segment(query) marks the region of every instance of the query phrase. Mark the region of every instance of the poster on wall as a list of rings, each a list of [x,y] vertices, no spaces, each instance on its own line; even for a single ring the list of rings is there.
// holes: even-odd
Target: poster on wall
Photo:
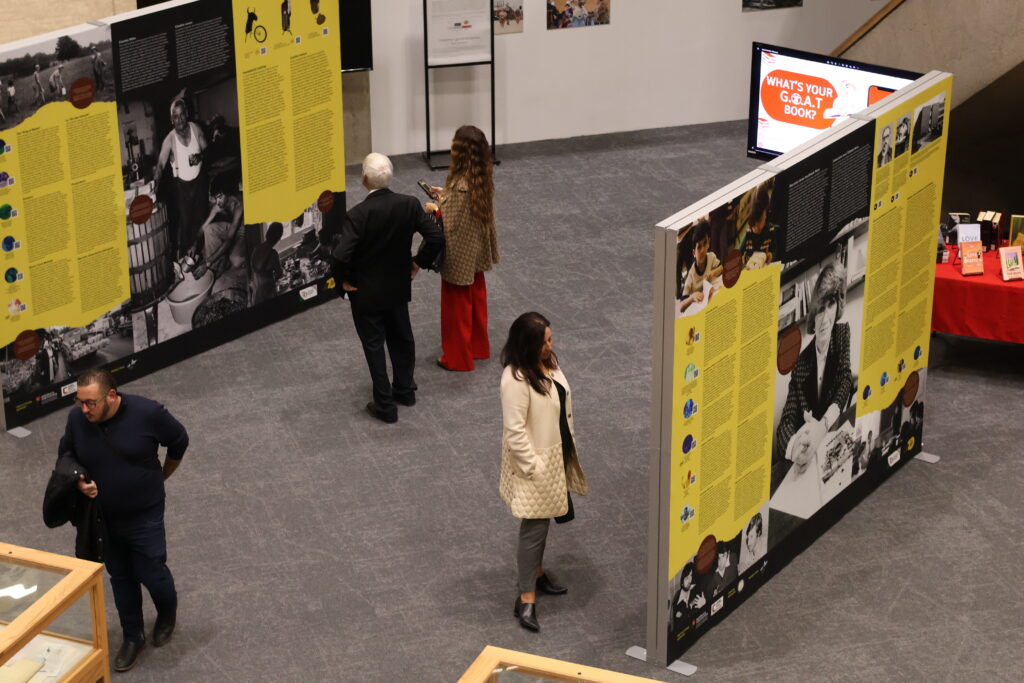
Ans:
[[[493,8],[488,0],[424,0],[426,11],[425,15],[427,39],[427,66],[439,66],[490,61],[492,57],[491,42],[491,31]]]
[[[899,467],[921,451],[934,270],[934,251],[945,156],[945,120],[952,79],[946,74],[876,109],[871,120],[847,122],[815,147],[743,178],[708,203],[699,203],[662,224],[666,323],[662,361],[667,409],[655,407],[663,448],[654,475],[661,491],[658,556],[662,559],[653,600],[660,610],[649,630],[649,646],[667,665]]]
[[[515,33],[519,33],[523,32],[523,4],[522,0],[493,0],[494,9],[493,13],[494,31],[495,35]]]
[[[0,155],[8,176],[0,197],[13,208],[0,225],[11,238],[2,256],[21,277],[9,284],[1,365],[6,426],[20,425],[55,407],[74,393],[74,375],[89,367],[104,365],[129,380],[316,303],[316,296],[330,288],[328,254],[345,211],[337,2],[323,1],[291,16],[275,2],[275,34],[257,42],[255,35],[270,7],[219,0],[205,0],[144,10],[61,35],[45,36],[32,50],[19,43],[14,51],[26,64],[8,63],[15,94],[12,119],[22,122],[2,133],[11,153]],[[250,12],[258,15],[245,32]]]
[[[59,399],[53,389],[86,364],[108,361],[131,352],[131,323],[122,306],[129,297],[127,245],[118,226],[124,223],[120,194],[121,167],[116,145],[117,119],[111,63],[111,39],[109,27],[86,25],[0,47],[0,76],[3,82],[0,124],[0,239],[3,249],[0,259],[5,275],[0,359],[5,407],[13,403],[23,406]]]
[[[566,0],[562,2],[555,0],[548,0],[546,10],[547,27],[549,30],[604,25],[610,24],[611,10],[611,0]]]
[[[803,0],[742,0],[742,12],[788,8],[793,7],[803,7]]]

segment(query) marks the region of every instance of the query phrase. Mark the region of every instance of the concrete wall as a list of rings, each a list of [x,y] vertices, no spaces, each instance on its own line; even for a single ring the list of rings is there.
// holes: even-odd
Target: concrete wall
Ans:
[[[802,8],[743,13],[740,0],[611,0],[611,26],[546,31],[543,0],[526,0],[524,33],[496,36],[498,144],[747,118],[749,94],[750,44],[756,40],[824,53],[833,50],[885,4],[884,0],[806,0]],[[377,0],[372,6],[374,69],[371,75],[371,104],[374,148],[387,154],[421,151],[425,148],[422,0]],[[435,70],[432,77],[433,148],[445,148],[456,126],[468,121],[490,131],[489,76],[485,66]]]
[[[875,63],[922,72],[938,69],[954,74],[953,107],[957,106],[1024,61],[1024,41],[1019,37],[1024,24],[1024,3],[1020,0],[984,0],[962,2],[953,0],[907,0],[878,26],[843,54],[844,58]]]

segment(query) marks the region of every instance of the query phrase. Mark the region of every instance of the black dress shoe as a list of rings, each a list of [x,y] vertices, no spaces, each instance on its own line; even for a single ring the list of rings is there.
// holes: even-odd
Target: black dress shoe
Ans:
[[[366,411],[372,416],[386,423],[396,423],[398,419],[397,414],[391,415],[388,414],[382,409],[375,402],[371,401],[366,406]]]
[[[139,654],[145,647],[145,641],[139,641],[125,640],[122,644],[115,656],[114,663],[114,671],[123,672],[130,670],[136,662]]]
[[[175,628],[176,619],[174,614],[165,617],[158,613],[154,627],[152,641],[154,647],[160,647],[165,644],[170,640]]]
[[[404,406],[410,407],[416,405],[416,398],[414,393],[404,394],[399,394],[395,393],[394,396],[394,400],[398,403]]]
[[[537,617],[536,603],[524,603],[517,596],[514,608],[514,613],[522,627],[535,632],[540,631],[540,626]]]
[[[568,588],[554,583],[551,580],[546,573],[536,579],[536,587],[540,592],[551,595],[562,595],[568,593]]]

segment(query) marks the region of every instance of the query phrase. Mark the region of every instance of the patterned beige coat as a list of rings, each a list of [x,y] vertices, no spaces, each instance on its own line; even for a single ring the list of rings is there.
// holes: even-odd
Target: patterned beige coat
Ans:
[[[501,400],[504,423],[499,488],[500,494],[515,517],[536,519],[560,516],[567,512],[567,490],[585,496],[588,488],[575,445],[568,466],[564,468],[559,427],[560,406],[557,391],[553,384],[545,396],[533,390],[525,379],[515,379],[511,367],[506,367],[501,378]],[[576,441],[573,427],[571,393],[568,383],[560,370],[556,369],[549,375],[566,389],[566,407],[570,431]]]
[[[440,203],[443,219],[445,238],[445,256],[441,271],[442,278],[451,284],[465,286],[473,284],[476,273],[489,270],[499,261],[495,223],[493,215],[487,223],[483,224],[472,215],[468,188],[463,182],[445,190],[444,195]]]

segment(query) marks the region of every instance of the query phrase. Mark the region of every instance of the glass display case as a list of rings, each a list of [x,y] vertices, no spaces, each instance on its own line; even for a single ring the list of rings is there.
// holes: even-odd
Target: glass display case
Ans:
[[[491,646],[487,646],[461,677],[458,683],[656,683],[653,679],[643,678],[563,661]]]
[[[0,543],[0,683],[41,683],[110,681],[110,675],[101,564]]]

